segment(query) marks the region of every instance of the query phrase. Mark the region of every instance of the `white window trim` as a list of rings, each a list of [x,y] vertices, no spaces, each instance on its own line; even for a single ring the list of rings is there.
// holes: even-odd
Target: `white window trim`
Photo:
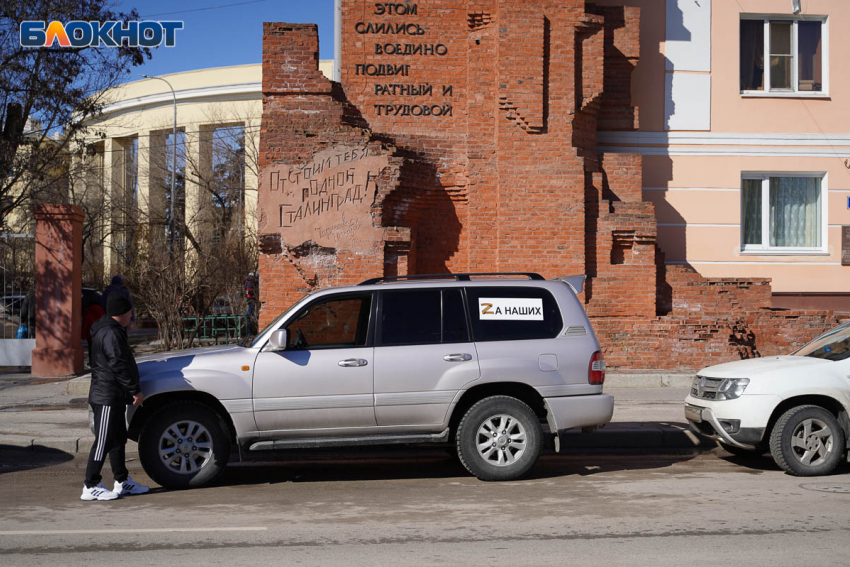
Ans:
[[[822,16],[778,14],[742,14],[740,20],[764,20],[764,72],[765,90],[740,90],[742,98],[808,98],[829,99],[829,16]],[[797,75],[798,69],[797,56],[798,21],[822,21],[822,60],[821,64],[823,74],[822,91],[798,91]],[[770,90],[769,41],[769,20],[784,20],[793,22],[792,41],[792,78],[793,90]],[[738,59],[740,70],[740,53]]]
[[[741,255],[759,255],[780,256],[784,255],[799,256],[806,256],[829,255],[828,246],[828,174],[824,172],[774,171],[765,172],[760,171],[742,172],[740,207],[740,223]],[[821,247],[770,247],[769,242],[769,177],[813,177],[821,179],[820,190],[821,230]],[[762,180],[762,245],[744,244],[745,230],[744,207],[744,193],[743,180]]]

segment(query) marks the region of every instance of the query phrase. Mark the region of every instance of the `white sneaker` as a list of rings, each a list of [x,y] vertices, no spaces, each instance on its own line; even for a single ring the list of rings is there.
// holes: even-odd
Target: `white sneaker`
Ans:
[[[119,493],[106,489],[101,483],[94,487],[89,488],[84,485],[82,494],[80,498],[85,501],[91,501],[95,500],[104,501],[113,500],[119,497]]]
[[[126,480],[122,483],[115,481],[113,491],[119,495],[138,495],[146,493],[150,490],[148,486],[141,485],[128,476]]]

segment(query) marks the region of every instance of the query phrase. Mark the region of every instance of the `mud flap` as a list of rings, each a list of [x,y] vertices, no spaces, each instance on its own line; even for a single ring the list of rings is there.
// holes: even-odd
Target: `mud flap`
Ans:
[[[544,404],[546,411],[546,417],[553,443],[553,448],[556,453],[560,453],[561,446],[559,430],[552,411],[547,401],[544,398]]]

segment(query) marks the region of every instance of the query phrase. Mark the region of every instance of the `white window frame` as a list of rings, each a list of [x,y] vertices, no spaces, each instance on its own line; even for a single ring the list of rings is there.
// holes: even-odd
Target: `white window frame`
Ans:
[[[764,76],[765,90],[740,90],[742,97],[801,98],[829,98],[829,16],[799,16],[784,14],[741,14],[740,20],[763,20],[764,24]],[[798,91],[798,23],[802,21],[819,21],[823,24],[821,28],[822,58],[821,65],[823,74],[822,91]],[[771,21],[784,21],[792,23],[791,45],[792,61],[792,89],[770,89],[770,21]],[[739,50],[738,61],[740,78],[740,71],[741,59]],[[739,43],[741,41],[739,28]]]
[[[741,253],[747,255],[828,255],[828,176],[826,172],[772,171],[768,172],[758,171],[756,172],[743,172],[740,193],[740,231]],[[821,246],[817,247],[782,247],[770,246],[770,222],[769,199],[770,185],[769,181],[771,177],[811,177],[820,179]],[[761,203],[762,244],[745,244],[744,180],[762,180]]]

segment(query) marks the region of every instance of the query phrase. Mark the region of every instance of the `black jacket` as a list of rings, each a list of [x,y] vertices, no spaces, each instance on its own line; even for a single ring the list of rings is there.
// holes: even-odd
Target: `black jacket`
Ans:
[[[110,316],[104,316],[92,326],[93,343],[91,353],[92,378],[89,394],[89,404],[111,405],[132,402],[132,396],[140,392],[138,368],[128,342],[126,329]]]

